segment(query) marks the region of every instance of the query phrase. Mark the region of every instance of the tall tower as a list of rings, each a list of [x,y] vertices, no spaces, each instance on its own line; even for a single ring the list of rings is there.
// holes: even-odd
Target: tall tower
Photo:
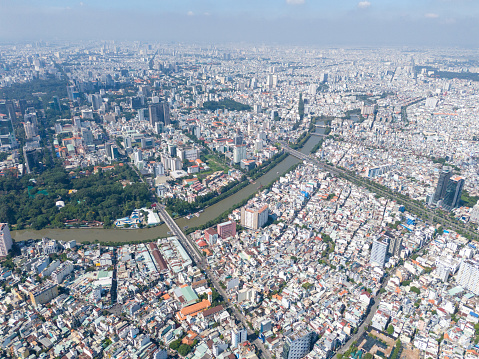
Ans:
[[[374,240],[370,256],[370,261],[371,265],[373,265],[383,267],[386,261],[386,257],[388,252],[389,245],[389,241],[386,237],[381,240]]]
[[[441,204],[445,209],[450,210],[459,207],[461,198],[462,190],[465,182],[463,178],[459,176],[455,176],[450,178],[447,184],[446,190]]]
[[[436,204],[439,200],[443,199],[446,192],[448,182],[452,175],[451,167],[446,166],[442,168],[434,195],[433,199],[433,203]]]
[[[10,233],[9,228],[7,223],[0,223],[0,257],[3,257],[7,256],[9,251],[12,247],[13,242]]]

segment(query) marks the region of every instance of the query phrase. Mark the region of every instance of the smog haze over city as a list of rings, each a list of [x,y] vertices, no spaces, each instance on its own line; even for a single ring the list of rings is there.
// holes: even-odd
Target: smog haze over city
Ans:
[[[479,2],[472,0],[405,0],[401,1],[387,0],[365,1],[345,0],[337,1],[303,0],[144,0],[137,1],[122,0],[0,0],[2,19],[0,26],[0,40],[4,42],[26,40],[138,40],[209,43],[237,42],[287,44],[368,46],[463,46],[472,47],[478,45],[479,21]]]
[[[475,0],[334,0],[96,0],[0,0],[0,358],[241,359],[479,359],[479,2]]]

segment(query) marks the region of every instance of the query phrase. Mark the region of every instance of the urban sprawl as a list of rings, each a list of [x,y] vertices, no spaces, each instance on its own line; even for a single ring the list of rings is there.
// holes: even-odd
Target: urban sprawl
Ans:
[[[254,46],[196,46],[103,41],[78,43],[42,42],[0,46],[0,225],[0,358],[155,358],[182,357],[192,359],[449,358],[479,358],[479,99],[479,58],[476,50],[400,49],[367,49]],[[127,235],[129,241],[89,240],[89,231]],[[137,230],[150,233],[150,239],[138,241]],[[62,232],[62,239],[43,234]]]

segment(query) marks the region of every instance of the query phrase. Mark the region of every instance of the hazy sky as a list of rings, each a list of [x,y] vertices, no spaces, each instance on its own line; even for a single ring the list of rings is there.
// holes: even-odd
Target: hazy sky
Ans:
[[[0,0],[0,41],[68,39],[74,40],[85,39],[145,40],[213,43],[242,41],[246,42],[333,45],[348,45],[479,46],[479,0],[248,0],[24,0]]]

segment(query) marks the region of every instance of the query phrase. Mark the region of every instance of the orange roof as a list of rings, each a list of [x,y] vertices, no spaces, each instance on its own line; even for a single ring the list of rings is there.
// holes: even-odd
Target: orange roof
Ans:
[[[178,312],[177,313],[177,318],[180,320],[185,320],[188,315],[193,316],[195,316],[206,309],[211,306],[210,300],[204,299],[200,302],[183,308]]]
[[[203,248],[202,251],[205,252],[207,256],[211,256],[213,253],[212,251],[207,248]]]
[[[161,297],[165,300],[166,300],[170,299],[170,295],[167,293],[165,294]]]

